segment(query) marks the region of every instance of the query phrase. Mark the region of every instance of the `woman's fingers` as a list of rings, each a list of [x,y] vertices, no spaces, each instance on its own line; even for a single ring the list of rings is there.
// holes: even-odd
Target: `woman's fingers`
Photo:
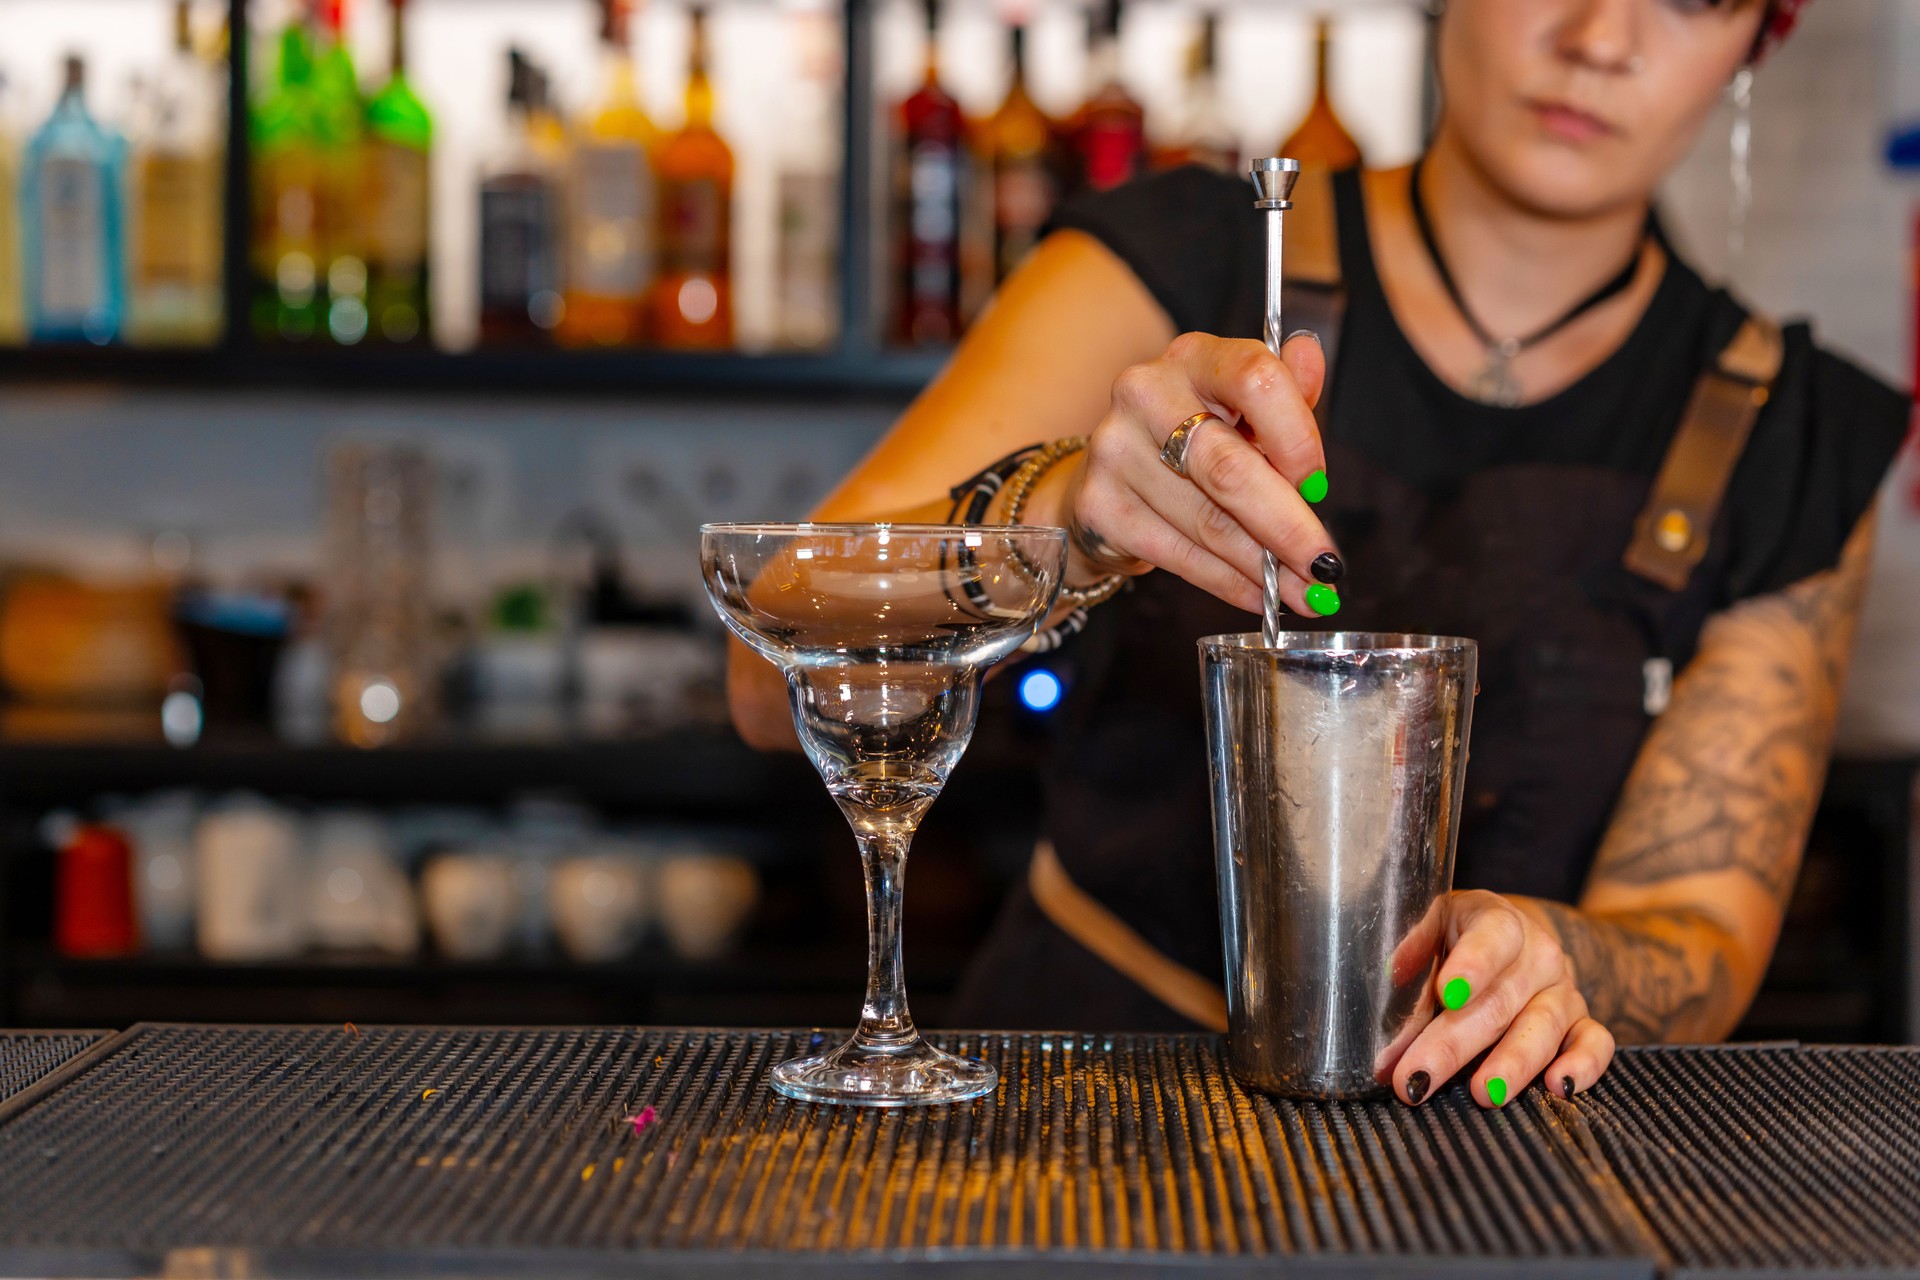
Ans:
[[[1474,1099],[1483,1106],[1500,1107],[1549,1066],[1559,1052],[1571,1029],[1588,1015],[1585,1001],[1571,983],[1562,982],[1539,992],[1524,1006],[1474,1072],[1469,1087]]]
[[[1443,1005],[1450,1011],[1460,1010],[1489,989],[1495,979],[1519,962],[1529,937],[1526,918],[1500,895],[1477,890],[1457,892],[1451,898],[1447,930],[1449,951],[1436,976],[1436,987]]]
[[[1325,457],[1312,408],[1324,380],[1324,358],[1315,339],[1296,336],[1277,358],[1263,343],[1249,339],[1226,339],[1204,334],[1190,333],[1179,336],[1167,350],[1167,359],[1182,372],[1207,406],[1230,421],[1243,421],[1252,431],[1260,450],[1293,488],[1301,486],[1317,473],[1324,479]]]
[[[1588,1015],[1577,1020],[1563,1039],[1560,1053],[1545,1069],[1545,1083],[1552,1092],[1567,1100],[1591,1087],[1607,1069],[1615,1052],[1615,1039],[1603,1025]]]
[[[1185,457],[1186,479],[1172,472],[1158,456],[1162,445],[1178,424],[1193,414],[1204,393],[1169,359],[1129,369],[1115,384],[1115,410],[1136,426],[1138,435],[1102,430],[1093,438],[1091,468],[1123,476],[1130,486],[1189,537],[1221,555],[1244,557],[1246,545],[1235,547],[1233,530],[1223,523],[1207,529],[1202,522],[1216,508],[1249,537],[1255,547],[1272,550],[1299,580],[1290,606],[1315,615],[1331,613],[1338,605],[1331,588],[1315,592],[1320,608],[1308,605],[1307,595],[1315,558],[1335,551],[1332,542],[1307,504],[1260,450],[1222,422],[1204,422],[1193,428]],[[1292,377],[1268,356],[1273,376],[1292,389]],[[1195,489],[1211,506],[1196,504]]]
[[[1257,613],[1261,607],[1262,594],[1258,579],[1249,577],[1233,564],[1198,543],[1152,509],[1139,495],[1108,473],[1089,471],[1081,482],[1074,504],[1083,539],[1090,534],[1104,544],[1104,550],[1115,558],[1131,558],[1161,568],[1230,603]]]

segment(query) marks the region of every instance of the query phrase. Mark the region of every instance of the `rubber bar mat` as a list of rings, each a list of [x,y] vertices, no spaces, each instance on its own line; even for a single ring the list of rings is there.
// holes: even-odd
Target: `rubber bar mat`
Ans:
[[[771,1065],[827,1041],[807,1033],[145,1026],[60,1088],[0,1119],[0,1269],[10,1274],[398,1274],[437,1271],[538,1274],[709,1274],[751,1261],[772,1272],[839,1276],[907,1258],[957,1276],[1049,1275],[1075,1263],[1145,1273],[1545,1275],[1651,1276],[1650,1241],[1568,1106],[1532,1089],[1499,1113],[1484,1113],[1456,1088],[1425,1105],[1276,1103],[1232,1084],[1212,1037],[995,1035],[940,1037],[943,1046],[993,1060],[1002,1074],[998,1093],[963,1107],[885,1112],[788,1103],[764,1087]]]
[[[105,1038],[109,1033],[102,1031],[0,1031],[0,1100],[20,1092]]]
[[[1604,1080],[1578,1103],[1609,1165],[1631,1194],[1671,1262],[1671,1273],[1920,1275],[1920,1050],[1728,1047],[1724,1049],[1641,1049],[1621,1054]]]

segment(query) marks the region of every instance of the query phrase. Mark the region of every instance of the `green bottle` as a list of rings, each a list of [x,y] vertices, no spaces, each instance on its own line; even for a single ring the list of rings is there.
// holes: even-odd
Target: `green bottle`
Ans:
[[[258,338],[300,343],[315,337],[326,309],[321,242],[321,158],[313,99],[314,47],[306,19],[296,17],[278,34],[274,72],[262,94],[252,104],[249,125],[253,162],[254,223],[251,238],[254,282],[251,323]]]
[[[390,0],[392,27],[392,65],[389,79],[367,105],[362,163],[364,180],[361,208],[366,271],[367,334],[370,341],[390,345],[424,345],[430,342],[429,255],[430,187],[429,164],[433,130],[432,115],[412,87],[405,73],[404,0]]]
[[[364,106],[352,57],[343,32],[343,0],[329,0],[324,4],[321,37],[312,72],[312,111],[320,168],[320,259],[326,302],[325,329],[339,345],[356,345],[368,335],[367,271],[362,234],[361,185]]]

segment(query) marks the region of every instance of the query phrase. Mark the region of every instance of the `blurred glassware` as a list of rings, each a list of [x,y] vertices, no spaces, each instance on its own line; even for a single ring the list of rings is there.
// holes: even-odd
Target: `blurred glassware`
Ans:
[[[648,315],[650,338],[663,347],[711,349],[729,347],[734,339],[732,257],[735,163],[732,150],[714,127],[714,90],[709,74],[708,11],[703,3],[690,8],[689,73],[685,91],[685,119],[681,129],[661,140],[653,156],[659,195],[659,274],[649,294]]]
[[[779,344],[809,350],[829,346],[838,335],[839,189],[843,132],[839,117],[841,65],[837,25],[832,10],[798,6],[785,14],[797,66],[790,111],[782,133],[776,197],[776,301]]]
[[[1200,28],[1189,51],[1182,115],[1169,145],[1156,150],[1154,166],[1163,169],[1196,164],[1232,175],[1240,172],[1238,137],[1222,100],[1217,73],[1218,14],[1209,10],[1200,16]]]
[[[479,339],[486,345],[543,346],[550,343],[565,314],[561,256],[561,181],[565,160],[565,132],[549,106],[546,79],[520,49],[509,49],[508,146],[486,169],[479,189]]]
[[[53,575],[25,572],[8,581],[0,605],[0,678],[15,697],[29,702],[105,704],[142,702],[157,708],[172,675],[184,665],[169,617],[169,591],[165,584],[153,582],[116,586],[92,585]]]
[[[223,68],[198,55],[194,47],[191,0],[174,0],[174,46],[149,85],[148,127],[134,133],[129,238],[129,340],[140,345],[210,345],[219,339],[222,325],[222,206],[225,109]]]
[[[203,731],[214,734],[226,731],[265,733],[271,725],[274,681],[292,622],[292,609],[284,598],[256,593],[190,592],[181,596],[174,607],[174,618],[198,679]]]
[[[968,183],[967,123],[959,105],[942,83],[938,56],[939,0],[923,0],[925,22],[923,79],[918,88],[895,108],[892,168],[896,281],[893,340],[905,345],[939,345],[956,341],[962,324],[962,235]]]
[[[635,345],[644,339],[646,294],[654,273],[655,224],[655,179],[649,153],[657,141],[657,131],[641,105],[629,31],[631,0],[601,0],[601,85],[599,101],[578,130],[571,149],[566,186],[566,270],[565,313],[557,334],[565,345],[592,347]]]
[[[75,826],[58,851],[55,884],[54,940],[56,950],[65,957],[94,959],[129,956],[138,950],[139,938],[133,900],[132,856],[129,842],[119,830],[101,823]]]
[[[168,791],[152,794],[110,816],[113,823],[126,833],[132,845],[134,893],[143,947],[150,951],[184,951],[193,945],[195,901],[195,830],[199,817],[199,802],[191,792]]]
[[[16,345],[26,337],[21,271],[19,167],[18,141],[10,130],[10,116],[15,96],[4,68],[0,68],[0,345]]]
[[[1330,91],[1331,20],[1323,15],[1316,19],[1315,46],[1315,92],[1306,114],[1275,153],[1299,160],[1302,165],[1335,171],[1363,164],[1363,157],[1359,146],[1333,106]]]
[[[321,215],[319,221],[321,251],[320,266],[326,282],[326,331],[336,344],[351,346],[363,340],[369,331],[367,254],[361,177],[366,122],[356,69],[346,34],[346,0],[325,0],[317,5],[320,19],[311,80],[311,106],[319,157]]]
[[[759,901],[760,884],[757,872],[743,859],[711,853],[680,853],[662,857],[655,873],[658,921],[670,947],[682,960],[703,961],[718,958],[729,950]]]
[[[195,840],[196,929],[200,952],[211,960],[256,962],[291,958],[300,954],[308,942],[307,861],[301,822],[292,811],[255,796],[237,795],[222,800],[200,820]]]
[[[322,153],[312,83],[315,54],[310,12],[299,12],[283,26],[276,39],[272,74],[265,89],[254,97],[248,122],[254,220],[250,235],[254,277],[252,327],[259,339],[303,342],[316,337],[326,310],[326,283],[322,269]]]
[[[437,952],[448,959],[472,962],[498,960],[510,952],[522,910],[513,861],[503,853],[475,850],[442,852],[429,858],[420,876],[423,912]]]
[[[541,796],[527,796],[516,800],[510,807],[502,843],[512,862],[514,885],[520,905],[515,948],[528,956],[547,955],[551,945],[550,908],[553,869],[560,860],[585,848],[597,825],[592,811],[569,801]]]
[[[377,747],[419,734],[433,723],[437,709],[437,665],[431,628],[431,544],[433,465],[423,450],[407,444],[352,442],[334,446],[327,458],[327,576],[325,586],[327,648],[331,665],[332,716],[336,737],[354,746]]]
[[[1071,144],[1074,171],[1069,192],[1106,190],[1121,185],[1145,171],[1147,157],[1144,110],[1123,83],[1120,54],[1123,0],[1101,0],[1089,13],[1088,96],[1064,127]]]
[[[644,936],[650,902],[647,863],[637,849],[610,842],[561,860],[553,870],[549,905],[553,929],[562,948],[573,961],[585,964],[610,963],[632,954]]]
[[[312,941],[320,948],[349,951],[372,951],[394,956],[411,956],[419,947],[419,918],[412,887],[398,863],[391,835],[384,821],[370,813],[340,809],[319,815],[313,823],[309,897]]]
[[[404,346],[432,344],[429,277],[430,161],[435,121],[406,73],[405,0],[389,0],[391,56],[388,80],[366,104],[361,186],[356,211],[363,225],[368,339],[378,344]]]
[[[1037,243],[1058,197],[1051,155],[1056,126],[1035,103],[1028,90],[1026,70],[1026,25],[1018,22],[1009,28],[1011,80],[1005,97],[992,116],[981,126],[982,149],[992,188],[994,255],[993,270],[996,283],[1005,279]]]
[[[23,245],[28,326],[33,341],[108,344],[121,337],[125,308],[123,189],[126,160],[126,140],[91,117],[85,103],[85,63],[79,56],[66,58],[64,87],[54,112],[28,145],[23,166]]]

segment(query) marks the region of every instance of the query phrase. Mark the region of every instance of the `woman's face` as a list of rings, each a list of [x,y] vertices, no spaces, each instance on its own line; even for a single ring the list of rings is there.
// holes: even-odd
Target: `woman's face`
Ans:
[[[1451,0],[1438,28],[1438,72],[1445,96],[1441,126],[1495,185],[1520,204],[1557,217],[1590,215],[1647,200],[1662,176],[1686,154],[1703,123],[1754,44],[1766,7],[1761,0],[1476,0]]]

